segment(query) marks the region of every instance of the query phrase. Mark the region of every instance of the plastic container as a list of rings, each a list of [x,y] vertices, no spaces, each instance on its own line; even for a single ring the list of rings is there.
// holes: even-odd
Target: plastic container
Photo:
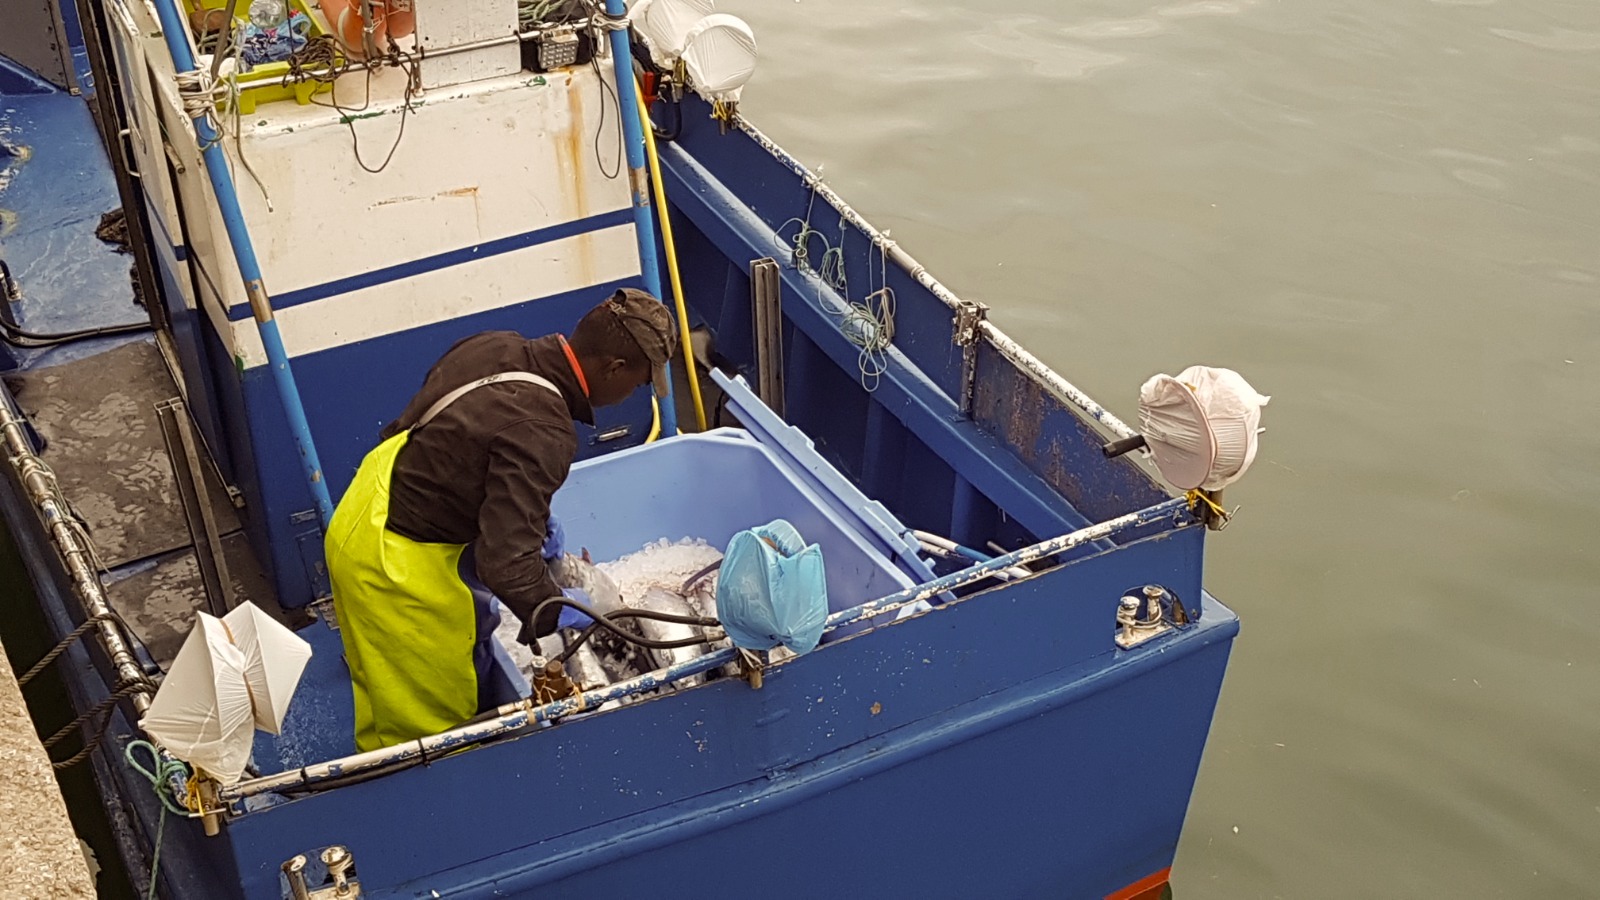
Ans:
[[[242,115],[254,115],[259,104],[292,99],[300,105],[308,105],[315,94],[326,93],[332,89],[332,83],[309,81],[284,83],[284,77],[290,72],[287,62],[275,62],[257,66],[238,78],[239,91],[238,108]],[[305,0],[289,0],[288,4],[291,14],[297,11],[306,15],[311,23],[309,37],[326,33],[321,15]],[[225,9],[227,0],[185,0],[187,11],[192,12],[198,9]],[[249,0],[239,0],[236,6],[235,15],[237,21],[248,21]]]
[[[595,561],[615,559],[662,539],[699,538],[723,550],[736,532],[782,518],[793,524],[806,542],[821,546],[831,612],[896,592],[917,583],[852,520],[838,513],[837,498],[823,498],[787,457],[772,451],[746,432],[722,428],[710,433],[680,436],[579,463],[553,499],[553,510],[562,521],[569,551],[587,548]]]

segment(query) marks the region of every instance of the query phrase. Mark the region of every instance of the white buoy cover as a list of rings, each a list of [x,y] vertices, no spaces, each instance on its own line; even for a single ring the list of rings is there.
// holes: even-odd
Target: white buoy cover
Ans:
[[[253,710],[245,670],[245,654],[228,638],[228,631],[220,619],[200,611],[198,621],[186,639],[139,726],[175,756],[226,784],[238,781],[250,756],[254,726]]]
[[[683,58],[691,83],[697,92],[708,99],[736,102],[742,87],[753,75],[757,59],[757,48],[753,31],[741,18],[727,14],[713,14],[701,19],[685,36]]]
[[[714,0],[638,0],[631,9],[630,18],[637,32],[643,39],[657,65],[668,68],[683,54],[686,36],[695,25],[715,11]]]
[[[175,756],[227,785],[238,781],[250,757],[256,725],[276,734],[310,653],[309,644],[247,602],[220,619],[198,611],[196,624],[186,639],[140,723],[142,729]]]
[[[245,655],[245,675],[250,688],[256,727],[271,734],[279,734],[290,700],[311,654],[310,644],[253,604],[246,601],[221,619],[230,629],[233,642]]]
[[[1223,368],[1191,366],[1175,377],[1163,374],[1152,377],[1141,387],[1139,403],[1140,428],[1164,477],[1180,490],[1218,490],[1240,479],[1253,461],[1257,451],[1261,407],[1269,403],[1270,397],[1257,393],[1239,373]]]

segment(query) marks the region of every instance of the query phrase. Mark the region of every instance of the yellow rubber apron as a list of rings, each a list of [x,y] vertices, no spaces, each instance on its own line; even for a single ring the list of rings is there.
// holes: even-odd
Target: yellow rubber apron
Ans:
[[[339,628],[353,683],[357,749],[363,752],[439,733],[460,724],[478,713],[478,677],[472,656],[478,633],[474,598],[457,569],[466,545],[416,542],[387,529],[391,477],[396,458],[410,436],[410,430],[387,439],[365,457],[352,483],[338,504],[324,541]],[[452,391],[428,409],[411,430],[420,429],[463,394],[501,380],[534,383],[561,395],[559,389],[546,379],[528,372],[508,372],[484,378]]]

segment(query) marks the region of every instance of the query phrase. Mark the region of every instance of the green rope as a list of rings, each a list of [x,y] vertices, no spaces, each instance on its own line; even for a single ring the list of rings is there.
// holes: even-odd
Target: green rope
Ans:
[[[155,896],[165,822],[169,812],[187,816],[189,811],[172,798],[171,791],[162,789],[162,785],[170,782],[175,776],[186,780],[190,774],[189,767],[181,761],[164,755],[149,741],[136,740],[129,743],[125,750],[125,759],[129,766],[149,780],[162,806],[153,852],[147,899],[152,900]],[[141,748],[148,751],[154,764],[153,769],[146,769],[135,757],[134,751]]]
[[[168,814],[168,810],[164,805],[159,818],[152,862],[152,867],[146,896],[146,900],[155,900],[158,883],[157,879],[164,828]]]

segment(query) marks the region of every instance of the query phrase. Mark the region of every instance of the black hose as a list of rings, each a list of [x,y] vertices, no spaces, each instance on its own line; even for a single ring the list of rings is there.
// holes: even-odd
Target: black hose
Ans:
[[[657,140],[669,143],[676,141],[682,133],[683,115],[680,103],[668,101],[663,98],[662,105],[672,109],[674,113],[674,124],[670,130],[657,126],[652,120],[651,127]]]
[[[538,621],[543,610],[553,605],[566,606],[584,613],[598,625],[613,633],[623,640],[653,649],[669,649],[685,645],[678,642],[657,641],[629,633],[612,624],[607,617],[587,605],[563,596],[556,596],[541,602],[529,617],[529,621]],[[669,614],[628,608],[612,613],[609,618],[649,618],[681,623],[709,626],[721,625],[717,620],[708,618],[676,616]]]
[[[143,323],[82,329],[56,333],[41,333],[24,330],[16,321],[8,301],[20,298],[20,292],[8,266],[0,259],[0,341],[23,348],[51,346],[88,338],[140,332],[152,330],[152,324]]]
[[[720,627],[720,623],[716,618],[685,616],[628,608],[609,613],[605,618],[611,621],[634,618],[643,618],[674,623],[695,625],[703,627]],[[600,628],[597,621],[583,629],[577,637],[561,653],[554,657],[556,661],[564,663]],[[656,642],[657,649],[673,649],[707,643],[706,637],[698,637],[667,642]],[[643,643],[645,639],[635,638],[628,638],[637,643]]]
[[[723,561],[720,557],[719,559],[690,576],[683,584],[681,593],[687,594],[691,592],[694,586],[713,572],[719,569]]]
[[[24,330],[14,324],[8,315],[0,316],[0,340],[15,347],[30,348],[54,346],[92,338],[147,332],[154,329],[150,323],[136,323],[55,333],[37,333]]]

